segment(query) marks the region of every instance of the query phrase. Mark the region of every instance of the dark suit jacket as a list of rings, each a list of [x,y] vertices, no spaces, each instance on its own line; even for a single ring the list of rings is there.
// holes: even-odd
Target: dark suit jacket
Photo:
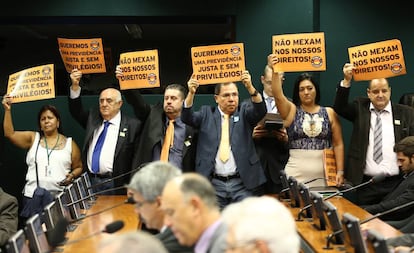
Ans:
[[[366,154],[369,140],[370,118],[370,113],[369,106],[371,101],[367,98],[357,98],[352,103],[348,103],[349,98],[350,88],[338,87],[333,108],[341,116],[353,123],[353,129],[349,146],[347,164],[345,172],[345,178],[350,181],[355,185],[360,184],[363,178],[363,174],[366,164]],[[401,139],[414,134],[414,109],[405,105],[397,104],[392,104],[392,110],[394,126],[395,139],[395,143],[398,143]]]
[[[409,202],[414,201],[414,173],[411,173],[407,178],[403,179],[393,191],[386,195],[380,203],[366,206],[364,208],[372,214],[376,214],[391,209],[395,207],[400,206]],[[395,221],[398,220],[402,220],[410,216],[414,213],[414,206],[408,206],[408,207],[395,211],[389,213],[380,217],[383,220],[391,220]]]
[[[165,134],[166,116],[164,112],[162,102],[152,106],[146,103],[138,90],[129,90],[124,92],[125,97],[127,102],[133,107],[136,117],[143,122],[143,127],[138,146],[138,150],[135,163],[139,164],[150,162],[153,160],[153,152],[154,146],[160,143],[164,138]],[[181,169],[184,172],[194,171],[196,148],[197,133],[193,128],[187,125],[183,147],[183,157]]]
[[[8,241],[9,238],[17,231],[18,225],[18,203],[17,199],[13,196],[5,192],[0,187],[0,247],[4,247]]]
[[[270,137],[261,138],[255,139],[256,149],[258,155],[261,161],[261,163],[267,177],[268,183],[271,183],[277,185],[276,188],[282,187],[280,177],[280,170],[284,170],[286,164],[289,158],[289,151],[288,144],[280,141],[278,139]]]
[[[180,245],[177,239],[169,227],[167,227],[164,231],[159,233],[155,235],[163,244],[169,253],[193,253],[194,251],[194,247],[189,247]]]
[[[414,234],[412,233],[408,234],[404,234],[396,237],[388,238],[387,241],[387,245],[392,247],[403,246],[410,247],[414,245]]]
[[[141,126],[140,121],[121,112],[121,119],[119,131],[125,133],[125,136],[118,135],[118,139],[115,150],[113,168],[113,177],[126,173],[137,167],[137,164],[133,164],[136,147],[136,143],[138,143]],[[89,148],[89,144],[93,137],[94,130],[100,127],[103,120],[98,109],[96,108],[85,111],[82,105],[81,97],[74,99],[69,98],[69,108],[72,116],[82,127],[86,129],[84,142],[82,150],[82,158],[83,166],[90,171],[87,167],[87,153]],[[125,176],[114,180],[115,187],[124,185],[129,182],[129,177]],[[124,193],[124,191],[119,191],[118,193]]]
[[[261,103],[243,102],[230,118],[230,138],[231,148],[234,156],[238,171],[244,184],[247,189],[253,189],[265,183],[266,179],[258,156],[256,152],[252,136],[252,131],[255,125],[263,118],[266,113],[265,103]],[[193,112],[192,108],[183,108],[181,117],[183,122],[199,129],[196,162],[196,171],[206,177],[210,178],[215,168],[215,159],[217,154],[221,136],[221,116],[217,107],[207,106],[202,106],[198,112]]]

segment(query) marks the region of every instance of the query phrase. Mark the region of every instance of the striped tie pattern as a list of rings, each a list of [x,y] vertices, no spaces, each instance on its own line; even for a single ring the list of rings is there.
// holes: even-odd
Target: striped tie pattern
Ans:
[[[272,105],[273,98],[272,97],[268,97],[267,96],[266,101],[267,112],[271,112],[273,108]]]
[[[376,115],[376,122],[374,130],[374,143],[373,156],[373,160],[378,164],[383,160],[382,147],[382,123],[380,113],[381,115],[381,111],[374,111]]]

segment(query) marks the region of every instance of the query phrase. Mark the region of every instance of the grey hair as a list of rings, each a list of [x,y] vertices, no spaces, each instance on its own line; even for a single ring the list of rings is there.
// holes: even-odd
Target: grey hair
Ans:
[[[113,90],[116,90],[116,94],[115,98],[116,102],[118,102],[122,101],[122,96],[120,91],[116,89]]]
[[[234,232],[234,238],[237,243],[244,243],[258,240],[265,241],[270,253],[295,253],[299,252],[300,244],[300,240],[296,228],[295,220],[287,207],[274,198],[266,196],[260,197],[250,197],[239,202],[228,205],[223,211],[222,215],[224,223]],[[256,227],[261,229],[251,229]]]
[[[99,252],[106,253],[120,253],[129,252],[152,253],[168,253],[167,251],[159,239],[148,233],[143,231],[136,231],[115,235],[109,237],[101,241],[99,245]],[[104,248],[109,246],[114,246],[114,250],[109,251]]]
[[[213,209],[218,208],[218,206],[215,189],[207,178],[199,174],[195,173],[187,173],[183,177],[181,184],[180,189],[183,194],[185,201],[188,201],[191,197],[195,195],[199,197],[207,206]]]
[[[151,162],[146,165],[134,174],[130,182],[127,187],[141,194],[143,198],[149,201],[155,201],[158,196],[161,196],[164,187],[167,182],[171,179],[180,175],[181,175],[181,170],[169,163],[160,161],[154,161],[156,162]]]

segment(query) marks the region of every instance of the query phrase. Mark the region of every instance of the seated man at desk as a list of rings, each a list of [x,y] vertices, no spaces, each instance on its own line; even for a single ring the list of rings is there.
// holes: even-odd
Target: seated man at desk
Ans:
[[[183,246],[179,244],[171,229],[164,224],[164,213],[161,207],[161,197],[162,191],[166,183],[171,179],[181,175],[181,170],[169,163],[160,161],[157,161],[149,163],[133,175],[131,182],[127,185],[128,191],[132,193],[135,203],[135,211],[139,214],[140,218],[139,219],[150,229],[161,231],[155,235],[164,245],[170,253],[193,253],[192,247]]]
[[[396,207],[401,206],[414,200],[414,136],[410,136],[403,139],[394,146],[394,150],[397,154],[397,162],[401,172],[404,175],[400,183],[390,193],[386,195],[380,203],[371,205],[363,206],[364,209],[372,214],[382,213]],[[414,205],[411,205],[399,210],[393,211],[381,216],[381,219],[398,229],[403,225],[396,221],[404,220],[414,213]]]

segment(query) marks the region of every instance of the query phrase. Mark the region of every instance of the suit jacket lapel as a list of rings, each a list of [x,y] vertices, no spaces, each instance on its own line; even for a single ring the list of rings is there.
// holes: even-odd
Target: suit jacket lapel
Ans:
[[[98,113],[93,119],[91,123],[91,126],[86,133],[84,146],[85,154],[87,154],[88,150],[89,147],[90,149],[90,145],[92,141],[94,135],[94,131],[99,128],[102,124],[103,122],[103,118],[101,118],[99,112]]]
[[[392,106],[392,113],[393,121],[394,131],[395,143],[399,142],[397,141],[400,140],[401,140],[401,123],[403,123],[401,120],[401,111],[396,107]],[[399,124],[396,124],[396,122],[399,122]]]
[[[183,155],[182,153],[183,159],[188,149],[192,144],[193,132],[194,132],[192,128],[190,126],[186,125],[185,126],[185,134],[183,146]]]
[[[128,131],[130,131],[128,123],[125,116],[121,113],[121,121],[120,123],[118,135],[116,147],[114,157],[114,164],[116,159],[116,158],[118,155],[128,134],[129,134]]]
[[[218,108],[217,107],[213,109],[215,109],[215,111],[213,115],[214,119],[215,129],[217,129],[216,133],[217,135],[217,140],[219,140],[218,144],[220,142],[221,136],[221,124],[222,120],[221,117],[222,117]]]
[[[240,120],[239,111],[237,108],[235,112],[230,118],[229,126],[230,134],[229,132],[230,139],[230,141],[232,136],[233,130],[233,129],[236,123]]]

